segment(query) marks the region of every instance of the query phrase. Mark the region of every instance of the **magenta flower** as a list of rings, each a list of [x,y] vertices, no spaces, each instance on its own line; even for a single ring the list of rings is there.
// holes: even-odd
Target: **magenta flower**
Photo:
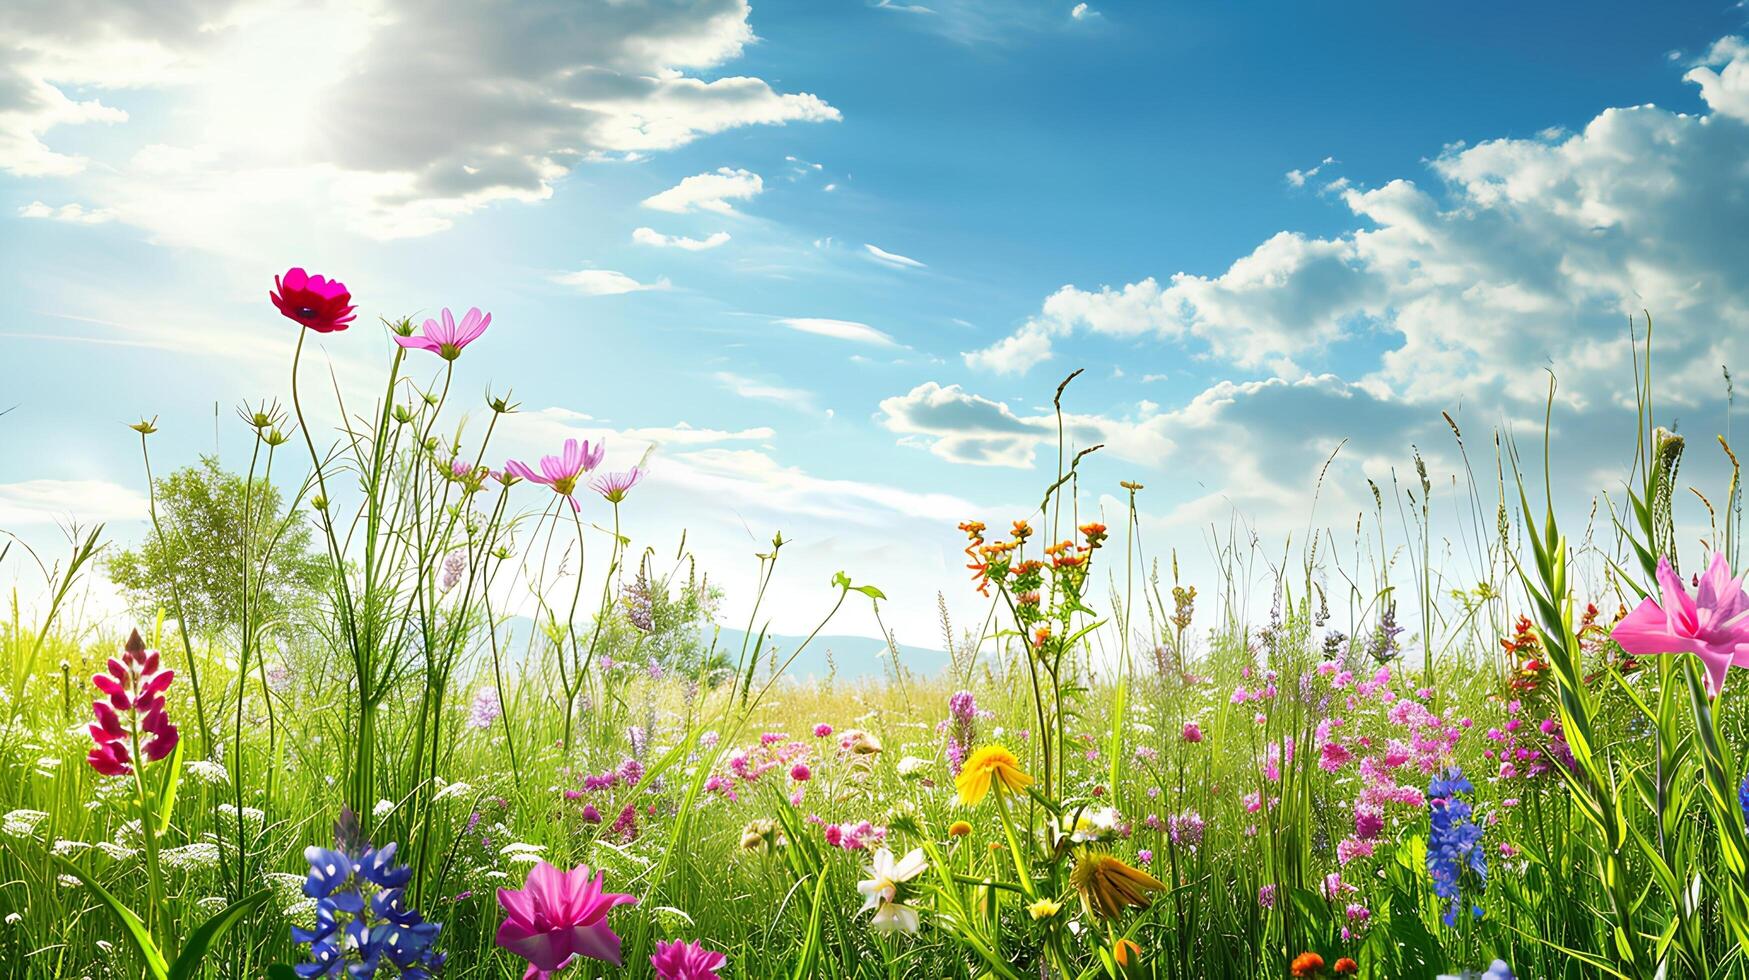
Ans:
[[[355,318],[355,307],[350,304],[351,296],[343,283],[320,276],[309,276],[303,268],[295,267],[275,279],[276,292],[270,292],[270,299],[283,315],[311,329],[324,333],[344,330]]]
[[[605,453],[604,444],[593,446],[587,440],[566,439],[562,456],[544,456],[540,461],[540,469],[538,473],[525,463],[513,460],[506,463],[505,471],[519,478],[550,486],[556,493],[568,499],[574,511],[580,511],[581,507],[574,496],[578,480],[585,473],[599,465]]]
[[[1656,574],[1664,602],[1648,597],[1615,627],[1610,636],[1629,654],[1637,656],[1691,652],[1702,659],[1707,672],[1707,687],[1716,698],[1732,665],[1749,667],[1749,594],[1745,594],[1741,576],[1732,578],[1723,553],[1715,553],[1707,571],[1700,577],[1696,596],[1691,597],[1668,560],[1661,557]]]
[[[723,953],[707,950],[698,942],[675,941],[670,943],[657,943],[655,954],[651,956],[651,962],[659,980],[720,980],[718,971],[726,965],[726,957]]]
[[[449,308],[441,310],[441,323],[435,319],[426,319],[422,327],[422,336],[394,336],[395,342],[404,348],[430,351],[449,361],[457,359],[464,347],[480,337],[491,323],[491,313],[484,314],[477,308],[470,308],[458,325]]]
[[[620,938],[609,927],[606,916],[615,905],[637,903],[635,895],[603,892],[603,875],[597,872],[592,879],[588,866],[579,866],[566,873],[542,860],[530,870],[523,890],[498,889],[498,901],[507,914],[496,933],[496,944],[529,961],[523,980],[543,980],[581,955],[623,967]]]
[[[164,693],[174,679],[174,671],[162,670],[158,652],[147,650],[137,630],[131,634],[121,659],[109,658],[106,672],[93,677],[93,685],[109,697],[92,702],[96,721],[87,727],[97,745],[88,753],[87,762],[99,773],[110,776],[131,774],[134,753],[154,762],[167,757],[178,743],[178,731],[166,715]]]
[[[641,481],[643,474],[639,467],[633,466],[629,471],[607,473],[593,479],[589,485],[609,502],[616,504],[624,500],[630,490]]]

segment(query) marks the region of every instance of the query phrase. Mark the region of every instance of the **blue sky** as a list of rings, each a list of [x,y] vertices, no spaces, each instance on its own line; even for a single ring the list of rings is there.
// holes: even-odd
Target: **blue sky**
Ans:
[[[1719,4],[1524,6],[975,3],[524,3],[510,16],[474,4],[304,4],[187,0],[145,19],[120,3],[75,15],[31,0],[0,17],[10,51],[0,95],[0,376],[5,381],[0,525],[51,542],[58,519],[106,519],[123,539],[140,533],[140,470],[127,420],[159,415],[158,467],[213,450],[212,403],[221,403],[220,453],[240,451],[235,403],[285,395],[291,328],[264,300],[272,275],[294,264],[346,280],[360,305],[360,325],[324,341],[342,382],[366,398],[387,346],[374,318],[483,306],[495,325],[462,361],[465,390],[513,387],[525,410],[500,446],[507,456],[539,455],[570,434],[607,438],[614,466],[658,448],[631,518],[634,537],[666,547],[683,527],[738,609],[755,546],[784,530],[798,599],[778,627],[803,630],[836,567],[887,587],[903,640],[929,639],[938,589],[966,614],[953,522],[1018,515],[1048,479],[1048,397],[1064,373],[1085,367],[1068,400],[1075,444],[1100,443],[1083,505],[1111,508],[1117,479],[1143,480],[1150,540],[1202,555],[1207,525],[1236,510],[1265,534],[1304,527],[1315,471],[1345,437],[1326,511],[1338,522],[1419,445],[1439,471],[1457,467],[1439,411],[1482,429],[1537,417],[1545,366],[1557,370],[1571,417],[1560,450],[1578,502],[1622,477],[1627,312],[1659,314],[1673,409],[1697,429],[1724,428],[1720,375],[1748,334],[1749,62],[1743,7]]]

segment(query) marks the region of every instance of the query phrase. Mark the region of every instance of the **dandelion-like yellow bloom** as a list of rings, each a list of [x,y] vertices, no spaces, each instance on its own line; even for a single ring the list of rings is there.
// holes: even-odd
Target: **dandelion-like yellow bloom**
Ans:
[[[973,829],[969,822],[963,820],[953,821],[949,828],[948,832],[951,837],[957,838],[969,835]]]
[[[1089,850],[1078,857],[1070,875],[1070,882],[1080,895],[1084,906],[1090,915],[1095,914],[1108,919],[1117,919],[1126,907],[1144,908],[1151,903],[1150,892],[1166,890],[1164,884],[1152,876],[1129,865],[1109,854]]]
[[[1024,792],[1034,779],[1020,770],[1017,758],[1007,749],[999,745],[990,745],[978,749],[966,760],[955,784],[959,799],[964,805],[977,806],[988,793],[994,780],[999,781],[1004,790],[1017,793]]]
[[[1056,915],[1061,909],[1061,903],[1045,896],[1029,904],[1026,908],[1034,921],[1043,920]]]

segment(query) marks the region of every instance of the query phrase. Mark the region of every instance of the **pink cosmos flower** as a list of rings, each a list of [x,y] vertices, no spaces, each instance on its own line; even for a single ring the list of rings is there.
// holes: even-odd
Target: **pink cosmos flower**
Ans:
[[[311,329],[324,333],[344,330],[355,318],[355,307],[350,304],[351,296],[343,283],[320,276],[310,276],[299,266],[274,279],[277,292],[270,292],[270,299],[283,315]]]
[[[1729,666],[1749,667],[1749,594],[1744,593],[1742,576],[1732,578],[1724,554],[1715,552],[1708,568],[1700,578],[1696,596],[1691,597],[1667,559],[1661,558],[1656,573],[1663,603],[1649,596],[1614,628],[1611,635],[1626,653],[1636,656],[1690,652],[1701,658],[1706,669],[1708,690],[1715,698],[1722,689]]]
[[[169,755],[179,740],[178,730],[166,716],[164,692],[174,680],[174,671],[162,670],[158,653],[147,649],[137,630],[131,633],[121,659],[109,658],[106,673],[93,676],[93,685],[109,697],[92,703],[95,722],[87,727],[96,745],[87,755],[88,764],[103,775],[125,775],[133,773],[130,746],[148,761],[158,761]]]
[[[723,953],[706,950],[697,942],[674,941],[670,943],[657,943],[656,952],[650,959],[659,980],[720,980],[717,971],[726,966],[726,957]]]
[[[425,319],[422,328],[422,335],[394,337],[395,342],[404,348],[430,351],[449,361],[453,361],[459,357],[463,348],[480,337],[491,323],[491,314],[482,312],[477,308],[470,308],[458,325],[449,308],[441,310],[441,323],[435,319]]]
[[[519,478],[550,486],[554,492],[568,499],[574,511],[582,509],[574,495],[578,480],[582,475],[599,465],[606,451],[603,443],[592,446],[587,440],[566,439],[562,456],[544,456],[540,461],[540,469],[538,473],[526,463],[513,460],[506,463],[506,471]]]
[[[530,870],[523,890],[498,889],[498,901],[507,914],[497,931],[496,942],[530,963],[523,980],[544,980],[580,955],[621,966],[621,939],[608,927],[608,912],[619,904],[637,904],[635,895],[603,892],[603,875],[597,872],[592,879],[587,865],[564,872],[542,860]]]
[[[589,486],[609,502],[616,504],[624,500],[630,490],[641,481],[643,474],[639,467],[635,466],[626,471],[606,473],[593,479]]]

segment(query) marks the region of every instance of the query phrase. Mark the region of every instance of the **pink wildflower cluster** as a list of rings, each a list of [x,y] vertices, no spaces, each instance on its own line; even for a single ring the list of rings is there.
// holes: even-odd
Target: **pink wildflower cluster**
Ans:
[[[810,815],[809,822],[822,826],[823,837],[828,845],[850,851],[863,851],[880,845],[886,840],[888,828],[877,826],[866,819],[854,824],[825,823],[820,817]]]
[[[714,773],[706,780],[704,790],[731,802],[739,802],[738,787],[754,783],[773,770],[781,770],[799,785],[813,776],[808,764],[812,752],[807,743],[789,739],[785,733],[769,732],[761,735],[758,745],[734,750],[727,758],[725,771]],[[792,798],[792,803],[800,801]]]

